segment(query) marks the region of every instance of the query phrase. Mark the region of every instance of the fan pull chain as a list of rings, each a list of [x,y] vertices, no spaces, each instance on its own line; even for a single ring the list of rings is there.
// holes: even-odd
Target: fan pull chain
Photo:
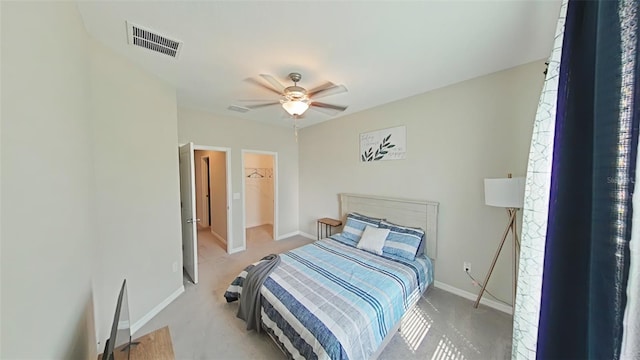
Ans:
[[[298,127],[297,122],[298,116],[296,115],[294,115],[293,118],[294,121],[293,122],[294,133],[296,144],[298,141]]]

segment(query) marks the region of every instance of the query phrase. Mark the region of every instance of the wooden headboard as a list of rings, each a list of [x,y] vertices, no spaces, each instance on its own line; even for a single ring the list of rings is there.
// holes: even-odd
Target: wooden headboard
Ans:
[[[378,218],[383,218],[390,222],[411,227],[418,227],[424,229],[426,233],[426,242],[425,253],[432,259],[436,259],[437,249],[438,202],[419,200],[355,194],[340,193],[340,210],[341,218],[344,225],[348,213],[355,212],[365,215]]]

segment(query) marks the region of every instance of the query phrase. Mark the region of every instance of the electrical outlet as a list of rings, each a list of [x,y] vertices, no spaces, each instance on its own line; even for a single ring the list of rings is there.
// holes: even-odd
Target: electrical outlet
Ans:
[[[178,263],[176,262],[174,262],[172,268],[173,272],[177,272],[178,270]]]
[[[471,270],[471,263],[469,262],[464,262],[463,265],[463,270],[466,272],[470,272]]]

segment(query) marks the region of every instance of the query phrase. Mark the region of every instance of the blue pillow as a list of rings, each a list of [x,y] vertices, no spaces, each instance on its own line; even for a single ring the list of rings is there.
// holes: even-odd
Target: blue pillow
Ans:
[[[422,229],[403,226],[390,223],[385,221],[381,221],[379,227],[389,229],[390,231],[383,248],[383,254],[390,254],[402,257],[411,261],[415,260],[415,258],[425,233]]]
[[[342,230],[342,236],[350,240],[357,242],[359,241],[361,237],[363,232],[367,225],[378,228],[381,220],[373,218],[359,214],[353,213],[349,213],[347,217],[346,223]]]
[[[423,235],[418,249],[416,253],[416,257],[421,256],[425,254],[426,240],[426,235],[427,234]]]

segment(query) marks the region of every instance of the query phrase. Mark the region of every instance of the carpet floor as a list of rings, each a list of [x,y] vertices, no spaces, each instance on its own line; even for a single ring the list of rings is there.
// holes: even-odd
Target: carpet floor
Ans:
[[[246,331],[244,322],[236,317],[237,303],[227,304],[223,296],[228,285],[245,266],[270,253],[278,253],[310,243],[309,239],[299,236],[277,241],[271,240],[271,228],[259,227],[247,230],[247,251],[229,255],[223,249],[223,245],[206,230],[198,231],[199,284],[195,285],[185,279],[185,292],[158,314],[133,336],[136,337],[168,325],[171,333],[176,359],[284,359],[283,355],[267,335]],[[473,309],[471,301],[436,288],[430,288],[406,318],[401,330],[393,338],[381,355],[379,359],[423,359],[440,360],[509,359],[511,354],[511,316],[481,305],[479,309]]]

